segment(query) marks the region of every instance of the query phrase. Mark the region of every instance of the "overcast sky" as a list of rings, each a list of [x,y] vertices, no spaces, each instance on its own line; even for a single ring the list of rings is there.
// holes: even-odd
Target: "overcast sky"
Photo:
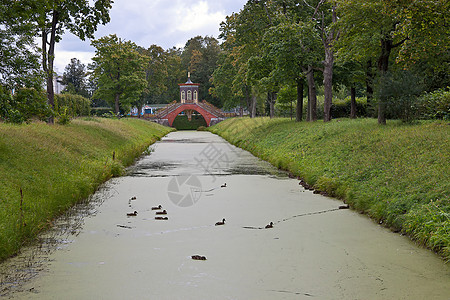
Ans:
[[[176,47],[183,47],[188,40],[196,36],[211,36],[218,38],[220,23],[225,20],[225,17],[241,10],[247,1],[243,0],[115,0],[110,12],[111,20],[107,25],[98,27],[95,38],[99,38],[113,33],[125,40],[130,40],[146,48],[153,44],[158,45],[165,49]],[[90,44],[90,40],[82,41],[70,34],[65,34],[61,42],[57,44],[55,56],[55,69],[61,76],[64,71],[65,66],[70,63],[70,58],[77,58],[86,65],[91,62],[95,50]]]

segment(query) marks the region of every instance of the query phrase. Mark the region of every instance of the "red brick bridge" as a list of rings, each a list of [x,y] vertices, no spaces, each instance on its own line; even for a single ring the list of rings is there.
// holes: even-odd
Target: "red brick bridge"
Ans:
[[[197,112],[202,115],[205,120],[208,127],[213,125],[225,119],[223,112],[219,109],[213,105],[205,101],[199,102],[181,103],[174,101],[162,109],[159,110],[157,114],[151,117],[151,120],[160,124],[168,126],[172,126],[175,119],[180,113],[184,111],[190,120],[193,111]]]

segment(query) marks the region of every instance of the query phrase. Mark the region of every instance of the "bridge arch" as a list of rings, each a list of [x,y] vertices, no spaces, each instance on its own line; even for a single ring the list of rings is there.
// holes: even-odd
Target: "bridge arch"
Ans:
[[[175,119],[180,113],[186,110],[192,110],[197,112],[202,115],[206,122],[207,126],[210,126],[211,120],[212,119],[217,117],[215,116],[198,105],[196,104],[186,104],[186,103],[178,107],[167,115],[169,126],[172,126]]]

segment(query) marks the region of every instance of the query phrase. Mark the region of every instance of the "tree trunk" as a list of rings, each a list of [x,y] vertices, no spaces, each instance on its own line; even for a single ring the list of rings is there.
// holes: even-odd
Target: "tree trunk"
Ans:
[[[50,42],[47,41],[48,36],[45,28],[43,29],[42,38],[43,56],[43,60],[44,70],[46,74],[46,80],[47,90],[48,104],[54,112],[54,91],[53,80],[54,74],[53,70],[55,53],[56,33],[56,29],[59,19],[59,12],[53,9],[52,18],[52,22],[50,34]],[[52,114],[48,119],[48,124],[54,124],[54,117]],[[49,47],[47,54],[47,43]]]
[[[367,63],[366,72],[366,91],[367,105],[367,109],[371,109],[373,106],[373,85],[374,75],[372,71],[372,62],[370,59]],[[371,114],[371,118],[372,117],[375,115]]]
[[[392,38],[387,35],[381,40],[381,52],[380,56],[378,60],[378,69],[382,77],[387,73],[389,64],[389,59],[393,44]],[[378,124],[382,125],[386,125],[386,119],[385,115],[386,109],[386,104],[383,98],[380,98],[378,104]]]
[[[303,109],[303,90],[304,88],[302,79],[298,79],[297,82],[297,96],[296,115],[296,121],[298,122],[302,121]]]
[[[351,89],[351,105],[350,118],[355,119],[356,117],[356,88],[352,86]]]
[[[253,118],[257,117],[256,116],[256,113],[257,99],[256,95],[252,95],[251,98],[251,113],[250,117]]]
[[[115,96],[115,115],[118,116],[119,116],[120,110],[119,102],[120,98],[120,94],[118,92]]]
[[[138,113],[137,111],[138,118],[141,118],[141,114],[143,106],[142,104],[139,104],[137,110],[138,108]]]
[[[331,121],[332,92],[332,82],[333,72],[334,56],[334,52],[332,46],[333,41],[338,39],[335,35],[335,31],[331,28],[326,37],[323,41],[325,51],[324,68],[323,75],[324,77],[323,81],[324,85],[324,121],[326,122]],[[337,22],[336,8],[333,4],[332,9],[332,22],[333,24]]]
[[[325,50],[324,70],[323,72],[324,80],[323,78],[324,88],[324,121],[326,122],[331,121],[331,117],[332,95],[332,88],[333,66],[333,52],[330,44]]]
[[[307,78],[308,84],[308,121],[316,121],[317,119],[317,100],[315,83],[314,78],[314,70],[313,72],[312,66],[308,66]]]
[[[247,105],[247,109],[249,113],[250,118],[254,117],[252,115],[252,98],[251,98],[248,86],[245,86],[245,97]]]
[[[276,93],[274,92],[269,92],[268,95],[269,106],[270,112],[269,111],[270,118],[273,118],[274,116],[274,106],[276,99]]]

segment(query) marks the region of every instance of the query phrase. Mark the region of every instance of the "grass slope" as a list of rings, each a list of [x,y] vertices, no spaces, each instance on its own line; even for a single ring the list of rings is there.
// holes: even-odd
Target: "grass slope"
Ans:
[[[446,261],[450,260],[450,136],[450,126],[443,122],[428,122],[417,125],[407,125],[392,121],[386,126],[378,126],[376,120],[366,119],[349,120],[343,119],[327,123],[320,122],[308,123],[304,122],[298,123],[285,119],[249,118],[234,118],[222,122],[210,128],[212,132],[220,135],[229,141],[280,168],[285,169],[302,178],[317,189],[344,200],[355,209],[366,214],[396,231],[401,231],[420,243],[441,254]]]
[[[39,232],[48,226],[53,219],[75,203],[85,198],[96,190],[99,185],[113,176],[120,175],[126,166],[131,164],[151,144],[172,130],[154,123],[133,119],[114,120],[110,119],[86,118],[73,120],[69,125],[64,126],[35,123],[27,125],[13,125],[0,123],[0,261],[16,253],[24,243],[28,242]],[[21,206],[21,199],[20,188],[23,192],[23,202]],[[115,160],[112,159],[115,152]]]

